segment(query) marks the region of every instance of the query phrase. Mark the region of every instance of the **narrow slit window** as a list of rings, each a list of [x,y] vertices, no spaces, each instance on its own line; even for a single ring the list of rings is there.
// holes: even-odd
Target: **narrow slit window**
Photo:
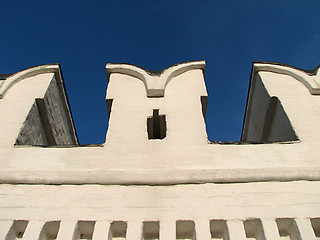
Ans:
[[[149,117],[148,116],[147,123],[148,139],[164,139],[166,136],[166,116],[164,115],[159,115],[159,109],[154,109],[153,112],[153,116]]]

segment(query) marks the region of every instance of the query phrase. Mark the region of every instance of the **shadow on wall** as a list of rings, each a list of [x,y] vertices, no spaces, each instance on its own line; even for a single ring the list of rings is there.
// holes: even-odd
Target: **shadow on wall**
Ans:
[[[253,67],[245,115],[243,125],[241,141],[207,141],[211,144],[257,144],[281,142],[289,143],[299,141],[299,139],[278,97],[269,95],[259,75],[257,75]],[[29,112],[17,137],[15,145],[25,145],[51,147],[58,146],[71,147],[78,146],[77,139],[73,139],[75,130],[72,124],[68,124],[73,120],[69,120],[65,110],[62,106],[62,100],[67,96],[61,96],[61,91],[56,90],[55,82],[53,82],[48,89],[43,99],[36,99]],[[145,120],[146,130],[146,139],[152,140],[155,139],[162,140],[166,139],[168,126],[167,116],[159,113],[159,109],[153,109],[153,114]],[[145,75],[151,78],[157,76],[160,78],[169,74],[170,71],[177,75],[181,73],[175,73],[173,69],[179,69],[179,64],[166,69],[159,73],[153,73],[131,65],[126,68],[134,68],[133,72],[139,70],[139,78],[141,71]],[[164,90],[156,87],[154,92],[152,88],[153,82],[144,77],[147,88],[147,92],[154,95],[150,97],[155,98],[154,94],[164,94]],[[207,96],[200,96],[200,100],[203,120],[206,121],[207,100]],[[112,109],[113,99],[107,99],[108,121],[112,113]],[[112,66],[111,71],[120,71],[118,65]],[[200,64],[202,69],[204,62],[194,62],[191,64]],[[185,67],[186,63],[180,64]],[[91,146],[98,146],[96,144]]]

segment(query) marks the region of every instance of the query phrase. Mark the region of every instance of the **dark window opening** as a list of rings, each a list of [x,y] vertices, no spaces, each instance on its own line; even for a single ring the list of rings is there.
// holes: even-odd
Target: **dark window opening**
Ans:
[[[95,221],[79,221],[78,224],[78,228],[77,237],[75,239],[91,240],[93,238],[93,234],[95,225]]]
[[[52,221],[45,223],[45,224],[41,232],[41,237],[38,239],[45,239],[52,240],[57,238],[58,233],[60,226],[60,221]]]
[[[28,224],[28,221],[20,220],[15,220],[12,225],[6,238],[7,239],[22,239],[25,232],[26,228]]]
[[[111,223],[109,234],[109,238],[107,238],[111,240],[116,239],[124,239],[126,238],[127,224],[126,222],[120,221],[115,221]]]
[[[320,238],[320,218],[315,218],[311,219],[311,221],[312,227],[317,238]]]
[[[297,237],[301,235],[300,234],[298,228],[294,219],[290,218],[283,218],[281,219],[276,219],[276,221],[278,228],[279,234],[281,239],[300,239]]]
[[[256,240],[265,239],[265,237],[261,220],[259,219],[249,219],[245,221],[244,222],[244,227],[247,240],[248,239]]]
[[[149,222],[143,222],[143,239],[146,240],[158,240],[159,238],[159,227],[160,229],[159,222],[157,221],[153,221]]]
[[[228,230],[227,225],[225,220],[215,219],[214,219],[210,221],[210,228],[211,238],[214,239],[229,239]]]
[[[159,109],[154,109],[153,111],[153,115],[152,117],[148,117],[147,122],[148,139],[164,139],[166,136],[166,119],[165,115],[159,115]]]
[[[176,239],[191,240],[196,239],[195,234],[196,234],[195,229],[195,224],[193,221],[187,220],[180,220],[176,222]]]

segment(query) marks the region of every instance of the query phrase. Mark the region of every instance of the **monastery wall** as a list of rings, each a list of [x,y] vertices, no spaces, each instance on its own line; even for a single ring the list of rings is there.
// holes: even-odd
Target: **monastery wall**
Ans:
[[[0,139],[0,239],[57,239],[61,240],[92,239],[159,239],[163,240],[176,239],[258,239],[320,239],[320,181],[319,145],[317,138],[320,132],[319,71],[307,72],[284,65],[268,63],[254,63],[252,73],[244,127],[241,142],[208,142],[205,128],[206,102],[207,94],[204,81],[205,62],[201,61],[175,65],[159,73],[151,72],[128,64],[107,64],[108,86],[106,97],[110,111],[109,126],[105,144],[88,146],[77,145],[77,140],[58,65],[45,65],[25,70],[10,76],[0,83],[0,132],[4,137]]]

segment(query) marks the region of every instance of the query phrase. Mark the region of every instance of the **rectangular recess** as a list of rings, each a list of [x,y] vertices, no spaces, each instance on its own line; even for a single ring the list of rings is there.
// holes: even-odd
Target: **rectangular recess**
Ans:
[[[110,226],[109,235],[108,240],[122,240],[126,239],[127,225],[128,224],[124,221],[113,221]]]
[[[246,235],[246,238],[252,240],[266,240],[265,237],[263,229],[261,220],[259,219],[249,219],[245,221],[244,222],[244,227]]]
[[[57,238],[58,233],[60,226],[60,221],[49,221],[51,222],[46,222],[43,227],[41,234],[41,238],[39,239],[52,240],[53,240]]]
[[[160,227],[159,225],[159,221],[146,221],[148,222],[143,222],[143,240],[158,240],[159,238],[159,231]]]
[[[44,130],[47,140],[49,146],[53,146],[57,144],[56,143],[54,136],[49,119],[48,118],[48,112],[45,104],[44,99],[38,98],[35,100],[39,113],[39,116],[41,120]]]
[[[211,239],[214,240],[225,240],[229,239],[227,226],[226,221],[227,220],[216,219],[212,219],[210,222],[210,229]]]
[[[187,239],[194,240],[196,239],[195,234],[195,225],[194,221],[190,220],[178,220],[176,223],[176,239],[182,239],[186,240]]]
[[[280,218],[275,220],[277,224],[280,237],[280,240],[297,240],[301,239],[300,236],[297,226],[293,218]]]
[[[91,240],[93,236],[94,227],[95,225],[95,221],[79,221],[78,224],[78,231],[77,236],[79,237],[75,239],[78,239]]]
[[[5,239],[6,240],[11,240],[22,239],[26,229],[29,221],[23,220],[15,220],[12,225]]]
[[[147,118],[147,125],[148,139],[164,139],[166,136],[166,130],[167,132],[166,123],[166,116],[164,115],[159,115],[159,109],[154,109],[153,112],[153,116]]]
[[[320,239],[320,218],[313,218],[311,219],[310,219],[312,227],[316,237],[319,239]]]

